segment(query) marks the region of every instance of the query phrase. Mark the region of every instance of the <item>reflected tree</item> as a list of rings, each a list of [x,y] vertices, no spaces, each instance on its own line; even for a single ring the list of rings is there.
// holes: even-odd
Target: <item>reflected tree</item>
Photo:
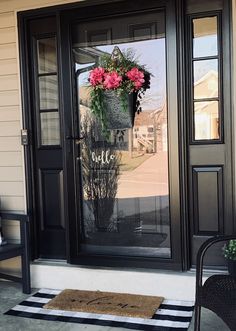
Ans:
[[[118,185],[118,180],[120,172],[121,155],[119,151],[116,149],[114,144],[112,144],[103,137],[101,127],[95,118],[87,114],[83,116],[82,123],[82,131],[84,136],[81,153],[82,153],[82,158],[83,190],[84,198],[87,208],[84,217],[88,226],[86,226],[85,233],[104,230],[105,231],[113,231],[117,229],[116,220],[113,216],[114,209]]]

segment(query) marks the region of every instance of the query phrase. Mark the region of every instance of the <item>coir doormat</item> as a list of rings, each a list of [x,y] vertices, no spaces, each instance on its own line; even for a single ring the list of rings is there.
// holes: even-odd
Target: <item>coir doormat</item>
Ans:
[[[159,307],[164,298],[162,297],[126,294],[122,293],[117,293],[94,291],[88,291],[65,289],[42,308],[49,309],[64,310],[103,314],[107,314],[130,317],[151,318]]]
[[[183,331],[188,329],[193,313],[193,302],[173,300],[164,300],[151,319],[132,317],[119,316],[115,315],[79,312],[54,309],[47,309],[43,308],[45,304],[48,304],[50,300],[63,291],[57,290],[42,289],[4,314],[8,315],[36,319],[58,321],[70,323],[87,324],[112,327],[121,327],[135,330],[158,331]]]

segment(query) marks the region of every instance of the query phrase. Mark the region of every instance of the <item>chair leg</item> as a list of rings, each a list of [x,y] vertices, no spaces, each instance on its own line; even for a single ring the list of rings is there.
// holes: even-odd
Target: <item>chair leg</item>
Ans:
[[[195,311],[194,326],[194,331],[200,331],[200,327],[201,313],[201,306],[197,304],[195,306]]]
[[[31,292],[30,272],[30,262],[29,243],[29,222],[27,221],[28,222],[21,223],[21,238],[22,242],[24,245],[24,249],[22,253],[21,259],[22,271],[22,277],[23,293],[30,294]]]
[[[22,274],[22,283],[23,293],[28,294],[32,293],[31,292],[30,277],[30,264],[29,259],[27,255],[28,254],[22,254],[21,258]]]

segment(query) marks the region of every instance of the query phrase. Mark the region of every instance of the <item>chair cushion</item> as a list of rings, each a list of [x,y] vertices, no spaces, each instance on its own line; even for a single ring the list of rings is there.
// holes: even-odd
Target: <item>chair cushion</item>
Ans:
[[[0,261],[14,257],[21,255],[23,251],[23,246],[20,244],[5,244],[7,245],[0,246]]]
[[[229,275],[215,275],[208,278],[204,284],[201,290],[201,295],[200,293],[199,301],[202,306],[211,310],[224,320],[225,323],[233,330],[235,330],[236,322],[236,278]]]

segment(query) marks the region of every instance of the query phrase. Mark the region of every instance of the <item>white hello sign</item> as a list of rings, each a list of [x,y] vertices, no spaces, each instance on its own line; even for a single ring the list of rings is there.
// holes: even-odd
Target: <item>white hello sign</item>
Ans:
[[[113,161],[115,158],[116,157],[115,154],[111,154],[110,151],[102,151],[98,154],[97,154],[94,152],[91,153],[92,157],[92,161],[98,164],[105,165],[109,165],[111,161]]]

